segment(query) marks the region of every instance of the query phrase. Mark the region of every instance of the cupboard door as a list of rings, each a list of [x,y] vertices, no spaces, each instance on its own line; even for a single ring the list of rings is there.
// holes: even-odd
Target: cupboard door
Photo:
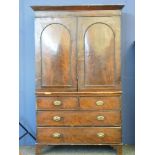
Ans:
[[[76,19],[74,18],[36,18],[36,34],[35,38],[36,40],[36,81],[37,85],[36,86],[38,90],[41,89],[41,90],[52,91],[73,91],[77,90],[76,69],[76,44],[75,40],[76,36]]]
[[[118,16],[115,16],[111,17],[79,17],[78,20],[78,81],[79,91],[87,90],[87,91],[91,90],[95,91],[107,89],[119,89],[120,87],[120,17]]]

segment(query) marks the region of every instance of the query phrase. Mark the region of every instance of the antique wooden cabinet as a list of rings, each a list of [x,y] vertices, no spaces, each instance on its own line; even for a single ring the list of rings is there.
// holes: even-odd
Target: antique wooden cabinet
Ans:
[[[121,115],[121,72],[120,52],[121,12],[123,5],[102,5],[96,6],[31,6],[35,12],[35,30],[36,82],[36,107],[37,129],[37,135],[36,154],[41,154],[41,147],[45,145],[109,145],[116,148],[118,154],[122,155],[122,138]]]

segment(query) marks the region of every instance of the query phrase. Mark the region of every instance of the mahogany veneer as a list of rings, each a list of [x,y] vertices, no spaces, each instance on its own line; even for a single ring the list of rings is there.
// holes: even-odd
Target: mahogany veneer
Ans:
[[[79,100],[80,104],[80,108],[84,110],[117,110],[121,109],[121,99],[120,97],[116,97],[112,96],[113,97],[80,97]],[[97,105],[96,102],[99,101],[103,101],[103,105]]]
[[[112,111],[38,111],[37,114],[37,122],[38,126],[120,126],[121,124],[121,117],[120,112]]]
[[[122,155],[122,134],[121,103],[121,64],[120,60],[121,46],[121,40],[120,36],[121,32],[121,10],[124,5],[91,5],[87,6],[31,6],[35,12],[35,40],[36,74],[36,100],[37,134],[36,155],[41,155],[41,149],[43,145],[110,145],[116,149],[118,155]]]
[[[71,109],[69,110],[73,109],[77,109],[78,107],[78,98],[76,97],[38,97],[37,100],[37,109],[40,110],[38,109],[45,110],[62,110],[60,109],[66,110]],[[55,105],[55,101],[59,101],[61,103],[57,105]]]
[[[117,144],[121,143],[121,128],[110,128],[92,127],[78,127],[74,128],[70,127],[69,128],[61,127],[56,128],[52,127],[48,128],[38,128],[38,132],[37,137],[39,143],[47,143],[58,144],[62,145],[74,143],[72,144],[102,144],[106,143],[107,144]],[[54,137],[54,134],[58,133],[60,134],[60,137]],[[98,136],[98,134],[102,134],[100,133],[104,133],[104,136]]]

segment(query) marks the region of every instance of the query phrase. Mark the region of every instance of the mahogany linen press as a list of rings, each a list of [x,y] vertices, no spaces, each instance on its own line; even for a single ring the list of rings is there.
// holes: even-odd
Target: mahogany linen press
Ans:
[[[46,145],[109,145],[116,149],[118,155],[122,155],[122,136],[121,101],[122,88],[121,87],[121,10],[124,5],[91,5],[87,6],[32,6],[32,8],[35,12],[35,51],[36,73],[36,107],[37,129],[37,135],[36,154],[41,155],[41,148]]]

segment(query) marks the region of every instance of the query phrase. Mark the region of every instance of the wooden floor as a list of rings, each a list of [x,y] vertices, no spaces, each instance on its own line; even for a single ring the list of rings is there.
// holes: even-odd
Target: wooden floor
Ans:
[[[103,146],[51,146],[49,147],[45,147],[42,151],[42,155],[116,155],[115,149],[114,151],[111,147]],[[20,155],[35,155],[35,148],[32,146],[21,146],[20,149]],[[135,147],[132,145],[127,145],[123,146],[123,155],[135,155]]]

